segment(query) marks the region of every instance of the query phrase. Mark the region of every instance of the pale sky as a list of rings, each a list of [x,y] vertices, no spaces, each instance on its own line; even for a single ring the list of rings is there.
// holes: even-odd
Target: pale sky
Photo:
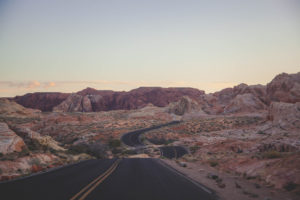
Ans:
[[[283,72],[295,73],[300,71],[300,0],[182,0],[20,0],[0,0],[0,96],[10,96],[21,95],[29,92],[46,91],[75,92],[88,87],[99,89],[128,90],[141,86],[184,87],[193,87],[212,92],[241,83],[254,84],[266,84],[276,75]]]

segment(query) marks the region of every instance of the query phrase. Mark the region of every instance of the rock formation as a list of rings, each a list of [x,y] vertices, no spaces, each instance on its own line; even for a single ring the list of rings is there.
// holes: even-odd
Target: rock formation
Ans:
[[[73,112],[86,112],[97,111],[120,110],[128,110],[141,108],[146,106],[150,103],[155,106],[162,107],[168,106],[167,105],[172,102],[177,101],[183,96],[188,96],[192,99],[200,99],[201,95],[204,95],[204,92],[196,89],[190,88],[171,88],[149,87],[142,87],[128,92],[97,91],[96,89],[88,88],[75,94],[70,95],[67,99],[53,109],[54,111]]]
[[[177,115],[184,115],[184,114],[193,112],[197,111],[197,112],[201,111],[201,107],[200,106],[196,101],[191,99],[187,96],[183,96],[179,101],[174,103],[170,103],[169,107],[168,109],[169,113],[173,113]]]
[[[300,102],[300,72],[299,72],[295,74],[289,74],[283,73],[278,75],[268,84],[267,85],[267,94],[270,102],[273,101],[291,103]]]
[[[56,112],[93,112],[91,102],[88,96],[83,96],[76,94],[71,94],[67,99],[57,106],[53,108],[53,111]]]
[[[296,104],[289,103],[277,102],[273,102],[270,107],[269,112],[269,118],[273,121],[273,125],[278,126],[283,129],[296,129],[300,130],[300,102],[294,103]]]
[[[52,109],[55,105],[56,106],[66,99],[71,94],[54,92],[42,93],[38,93],[40,92],[36,93],[29,93],[23,96],[16,96],[13,100],[17,102],[19,104],[25,107],[30,108],[38,109],[42,111],[52,111]]]
[[[20,137],[13,132],[13,131],[9,129],[6,123],[4,123],[0,122],[0,153],[5,154],[14,152],[18,152],[22,151],[23,147],[25,147],[25,144],[21,137]]]
[[[246,112],[252,112],[266,109],[266,105],[259,99],[251,93],[246,93],[244,94],[238,94],[235,98],[230,101],[228,105],[224,108],[224,112],[225,114],[229,113]]]

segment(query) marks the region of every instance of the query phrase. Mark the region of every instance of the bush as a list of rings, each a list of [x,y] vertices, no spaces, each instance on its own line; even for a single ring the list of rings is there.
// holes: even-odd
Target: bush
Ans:
[[[214,160],[210,160],[209,163],[211,167],[214,167],[218,165],[218,161]]]
[[[272,159],[276,158],[280,158],[281,157],[281,153],[277,151],[271,150],[273,151],[264,152],[262,156],[264,157],[262,158]]]
[[[284,187],[284,189],[288,190],[286,191],[291,191],[297,188],[298,184],[296,184],[293,182],[288,182]]]
[[[109,147],[112,148],[116,148],[121,146],[121,141],[118,139],[113,139],[109,140]]]
[[[192,146],[189,148],[191,153],[193,154],[199,149],[201,148],[198,146]]]
[[[73,145],[69,148],[68,153],[77,155],[75,154],[85,153],[98,158],[105,158],[106,156],[106,146],[102,144],[102,143],[98,141],[99,142],[89,143],[84,143],[76,145]]]

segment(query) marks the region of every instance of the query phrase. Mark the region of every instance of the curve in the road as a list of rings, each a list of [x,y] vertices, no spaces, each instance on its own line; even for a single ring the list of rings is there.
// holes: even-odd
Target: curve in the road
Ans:
[[[136,147],[145,145],[140,141],[140,135],[148,131],[161,128],[167,126],[180,123],[179,121],[172,121],[172,122],[155,126],[148,128],[138,130],[126,133],[121,137],[121,141],[125,144],[129,146]]]

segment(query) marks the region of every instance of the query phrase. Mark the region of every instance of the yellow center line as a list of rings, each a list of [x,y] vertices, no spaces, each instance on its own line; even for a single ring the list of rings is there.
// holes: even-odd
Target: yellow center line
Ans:
[[[95,184],[84,194],[82,196],[79,200],[84,200],[96,187],[106,179],[109,175],[113,173],[113,172],[117,167],[119,163],[119,161],[109,173],[108,173],[101,179]]]
[[[102,178],[108,174],[112,174],[111,173],[116,167],[114,166],[117,166],[119,164],[120,160],[118,160],[114,162],[111,167],[102,174],[95,179],[90,183],[82,189],[75,195],[69,200],[74,200],[83,193],[90,187],[98,181],[103,179]]]

